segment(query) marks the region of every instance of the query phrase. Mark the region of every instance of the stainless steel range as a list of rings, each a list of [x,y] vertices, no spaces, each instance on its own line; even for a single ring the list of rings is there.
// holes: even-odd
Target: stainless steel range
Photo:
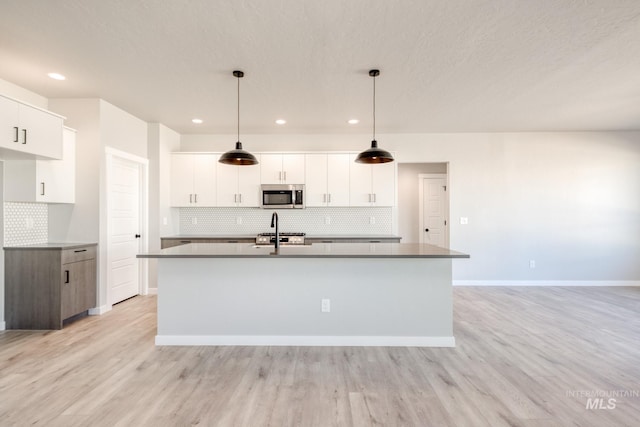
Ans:
[[[280,232],[280,245],[305,245],[305,233],[296,233]],[[256,238],[256,245],[273,245],[275,242],[275,233],[259,233]]]

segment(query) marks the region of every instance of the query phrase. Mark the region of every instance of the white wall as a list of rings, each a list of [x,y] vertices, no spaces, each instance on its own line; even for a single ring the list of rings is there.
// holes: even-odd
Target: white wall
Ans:
[[[396,153],[398,163],[449,163],[450,195],[450,248],[471,254],[471,259],[454,261],[454,279],[473,281],[640,281],[640,273],[640,196],[640,132],[550,132],[546,133],[422,134],[397,134],[379,135],[379,146]],[[367,148],[370,140],[366,135],[326,135],[251,135],[241,138],[245,149],[252,151],[293,151],[354,150]],[[181,151],[225,151],[232,148],[235,135],[183,135],[181,142]],[[469,225],[460,225],[459,217],[469,217]],[[529,260],[536,260],[536,269],[529,269]]]
[[[0,261],[0,330],[4,330],[6,326],[5,322],[4,309],[5,304],[4,303],[5,292],[4,291],[4,248],[1,252]],[[4,201],[4,162],[0,161],[0,201]],[[4,209],[0,209],[0,242],[4,247]]]
[[[143,158],[147,158],[147,123],[100,99],[49,99],[49,109],[67,117],[66,125],[77,130],[76,147],[76,203],[72,205],[52,205],[49,211],[49,240],[67,241],[99,242],[98,279],[98,306],[107,307],[107,261],[106,164],[105,148],[109,147]]]
[[[179,151],[180,145],[180,135],[174,131],[159,123],[150,123],[148,127],[148,149],[150,186],[149,191],[149,251],[156,251],[160,249],[160,237],[178,234],[179,228],[178,210],[170,208],[170,152]],[[151,258],[148,262],[149,272],[149,288],[157,288],[157,260]],[[166,225],[162,220],[166,218]]]
[[[100,104],[98,99],[50,99],[50,110],[67,117],[65,124],[77,130],[76,139],[76,202],[72,205],[51,205],[49,211],[49,241],[56,241],[99,242],[99,220],[100,196],[99,192],[101,155],[100,114]]]

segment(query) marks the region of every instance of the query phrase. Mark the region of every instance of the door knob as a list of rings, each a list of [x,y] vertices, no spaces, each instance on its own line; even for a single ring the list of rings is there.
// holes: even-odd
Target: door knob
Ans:
[[[429,232],[429,229],[427,228],[426,227],[425,232]]]
[[[135,238],[139,238],[142,236],[139,234],[135,234]]]

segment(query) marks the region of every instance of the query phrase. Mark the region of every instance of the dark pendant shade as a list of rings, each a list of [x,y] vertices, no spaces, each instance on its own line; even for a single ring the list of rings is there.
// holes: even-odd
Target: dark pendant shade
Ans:
[[[236,149],[225,152],[219,159],[219,162],[224,164],[233,165],[255,165],[259,163],[256,157],[252,154],[247,151],[243,150],[241,142],[236,142]]]
[[[235,149],[226,152],[220,157],[218,161],[223,164],[244,166],[249,165],[255,165],[259,163],[256,157],[247,151],[243,150],[241,141],[239,141],[240,137],[240,78],[244,77],[244,72],[237,70],[233,70],[233,76],[237,78],[238,85],[237,86],[237,131],[238,141],[236,142]]]
[[[369,71],[369,75],[373,78],[373,139],[371,142],[371,148],[365,150],[357,155],[355,162],[367,164],[378,164],[382,163],[393,162],[394,159],[391,153],[378,147],[375,137],[376,110],[375,109],[376,104],[375,77],[380,76],[380,71],[377,69],[373,69]]]
[[[394,161],[394,159],[390,152],[380,148],[378,148],[376,140],[372,140],[371,144],[371,148],[359,153],[354,162],[361,163],[370,164],[385,163]]]

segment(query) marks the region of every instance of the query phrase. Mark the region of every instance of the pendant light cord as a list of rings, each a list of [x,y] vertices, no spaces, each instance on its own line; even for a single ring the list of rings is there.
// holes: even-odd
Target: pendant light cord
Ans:
[[[240,139],[239,137],[240,131],[240,77],[237,77],[237,140],[239,143]]]
[[[376,118],[376,77],[377,76],[373,75],[373,140],[375,140]]]

